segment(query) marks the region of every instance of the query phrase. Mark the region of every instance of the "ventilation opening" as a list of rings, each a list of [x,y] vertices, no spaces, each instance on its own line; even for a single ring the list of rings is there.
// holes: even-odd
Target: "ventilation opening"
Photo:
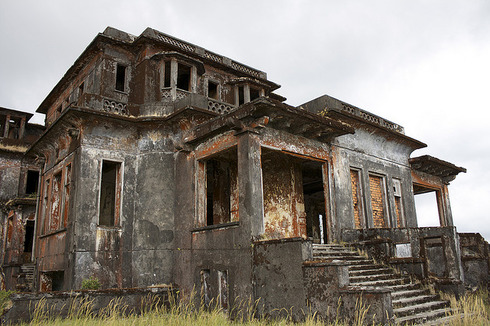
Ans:
[[[318,162],[308,161],[304,161],[302,165],[302,169],[303,191],[306,215],[307,233],[308,237],[312,237],[315,243],[327,243],[327,224],[325,208],[325,199],[323,181],[322,164]]]
[[[100,198],[99,225],[106,226],[115,226],[117,223],[117,218],[119,209],[120,193],[120,168],[121,164],[117,162],[103,161],[102,168]]]
[[[27,221],[26,224],[25,235],[24,248],[24,252],[29,253],[31,253],[33,248],[34,228],[34,221]]]
[[[64,271],[58,271],[49,273],[52,282],[51,286],[51,290],[54,291],[61,291],[63,290],[64,276]]]
[[[185,65],[179,64],[178,65],[177,88],[178,88],[182,90],[189,91],[190,89],[190,85],[191,67]]]
[[[26,195],[29,195],[37,193],[39,178],[39,172],[37,171],[32,170],[28,170],[27,175],[26,185],[26,189],[25,191]]]
[[[117,63],[116,76],[116,90],[124,92],[125,90],[126,71],[126,67],[122,65],[118,64]]]
[[[214,83],[215,82],[208,81],[208,97],[211,98],[218,100],[218,84]]]

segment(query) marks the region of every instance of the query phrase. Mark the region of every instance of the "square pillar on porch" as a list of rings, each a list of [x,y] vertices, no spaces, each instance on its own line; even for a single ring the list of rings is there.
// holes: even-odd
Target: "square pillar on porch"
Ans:
[[[250,132],[245,132],[239,135],[238,146],[238,177],[239,199],[239,210],[240,222],[243,226],[245,230],[250,230],[250,234],[252,238],[256,238],[264,233],[264,221],[262,181],[261,156],[261,150],[260,143],[257,136]]]

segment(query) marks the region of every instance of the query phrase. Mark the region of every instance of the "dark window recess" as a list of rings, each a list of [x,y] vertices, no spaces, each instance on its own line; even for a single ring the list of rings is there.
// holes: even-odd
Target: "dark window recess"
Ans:
[[[26,228],[24,246],[24,252],[30,253],[31,252],[32,252],[33,245],[34,229],[34,221],[27,221],[26,224]]]
[[[57,271],[49,273],[51,278],[52,284],[52,291],[61,291],[63,290],[64,276],[64,271]]]
[[[80,97],[84,92],[84,83],[82,82],[79,87],[79,95],[78,93],[79,99]]]
[[[214,83],[215,82],[208,81],[208,96],[209,98],[218,99],[218,84]]]
[[[119,179],[120,163],[107,161],[103,161],[101,181],[100,198],[99,225],[106,226],[115,226],[117,223],[117,216],[118,212],[120,193],[119,184]]]
[[[126,67],[122,65],[118,64],[117,63],[116,74],[116,90],[125,92],[126,69]]]
[[[29,195],[37,193],[39,177],[39,172],[37,171],[32,170],[28,170],[27,173],[26,187],[25,194]]]
[[[191,69],[189,66],[181,65],[183,64],[178,64],[177,89],[178,88],[187,91],[191,90],[190,89],[190,81]]]
[[[240,105],[244,104],[244,88],[243,86],[239,86],[238,89],[238,105]]]
[[[171,81],[170,83],[171,77],[171,63],[170,61],[166,61],[165,63],[164,70],[164,83],[163,87],[170,87],[171,85]]]
[[[207,214],[207,225],[212,225],[230,222],[230,195],[231,197],[230,163],[225,161],[211,159],[206,162],[207,186],[207,206],[206,210]]]
[[[252,102],[255,98],[256,99],[260,97],[260,91],[256,89],[252,88],[250,90],[250,99]]]

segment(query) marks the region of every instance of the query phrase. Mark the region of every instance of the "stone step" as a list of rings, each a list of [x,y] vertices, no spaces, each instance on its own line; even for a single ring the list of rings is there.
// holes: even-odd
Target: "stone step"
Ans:
[[[428,312],[435,311],[447,308],[450,302],[447,301],[433,301],[419,304],[405,306],[400,308],[393,309],[394,314],[397,318],[401,318],[421,314]]]
[[[386,266],[380,265],[382,264],[377,264],[370,260],[367,260],[367,264],[361,264],[361,263],[354,265],[349,266],[349,271],[351,272],[361,270],[372,270],[384,268]]]
[[[450,312],[450,308],[441,308],[430,311],[426,311],[409,315],[402,317],[395,317],[395,323],[403,325],[408,324],[412,325],[415,324],[425,324],[430,321],[437,322],[437,320],[446,317]]]
[[[348,252],[334,251],[329,251],[323,250],[321,251],[315,251],[313,252],[313,256],[335,256],[354,257],[361,257],[365,258],[367,257],[363,256],[356,252],[346,251]]]
[[[418,296],[405,297],[394,300],[392,300],[393,308],[400,308],[411,305],[415,305],[429,302],[430,301],[437,301],[441,298],[437,295],[420,295]]]
[[[392,279],[396,279],[398,276],[393,273],[386,273],[382,274],[377,274],[365,275],[353,276],[349,275],[349,279],[351,283],[357,283],[368,282],[386,280]]]
[[[416,289],[402,290],[394,291],[391,293],[392,299],[393,301],[398,300],[403,298],[407,298],[414,297],[422,295],[426,295],[430,294],[430,291],[426,289],[418,288],[420,289]]]
[[[409,282],[409,279],[405,278],[389,278],[391,279],[382,280],[378,280],[362,282],[351,282],[350,284],[351,286],[368,287],[386,287],[391,288],[395,286],[402,285],[403,285]]]
[[[383,267],[379,267],[381,268],[360,269],[355,270],[349,269],[349,276],[352,277],[367,275],[376,275],[389,274],[393,274],[393,270],[389,268]]]

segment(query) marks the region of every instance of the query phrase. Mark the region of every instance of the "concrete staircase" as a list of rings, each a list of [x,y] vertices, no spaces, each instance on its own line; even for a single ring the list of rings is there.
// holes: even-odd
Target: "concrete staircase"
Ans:
[[[381,288],[386,288],[391,290],[393,309],[396,324],[421,324],[429,322],[437,324],[439,321],[443,321],[445,316],[450,312],[449,306],[449,302],[441,300],[440,296],[431,294],[428,289],[424,289],[418,281],[412,281],[409,277],[401,275],[394,271],[391,267],[378,264],[350,248],[335,244],[313,244],[313,256],[315,260],[340,260],[345,262],[349,267],[349,278],[351,286],[362,289]]]
[[[35,265],[31,263],[27,263],[29,264],[24,264],[20,266],[20,271],[17,277],[18,278],[17,283],[16,290],[23,292],[29,292],[33,290],[34,273]]]

